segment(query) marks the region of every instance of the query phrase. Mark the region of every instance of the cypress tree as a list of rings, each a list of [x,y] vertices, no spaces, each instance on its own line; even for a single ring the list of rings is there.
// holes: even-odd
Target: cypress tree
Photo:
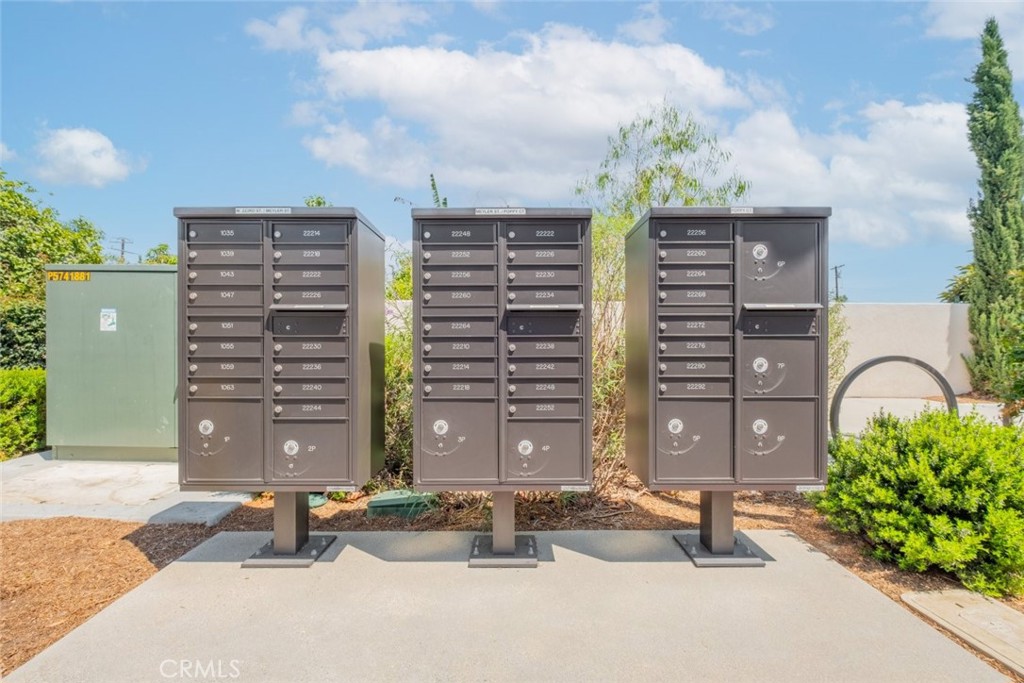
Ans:
[[[974,388],[984,393],[1005,396],[1014,380],[1014,364],[1009,352],[1009,337],[1024,315],[1021,280],[1024,267],[1024,128],[1019,107],[1013,96],[1011,72],[997,22],[990,17],[982,33],[982,58],[970,80],[976,86],[973,98],[967,107],[969,143],[976,156],[980,172],[978,199],[970,204],[968,214],[972,227],[974,263],[966,293],[970,308],[969,320],[974,356],[968,362]]]

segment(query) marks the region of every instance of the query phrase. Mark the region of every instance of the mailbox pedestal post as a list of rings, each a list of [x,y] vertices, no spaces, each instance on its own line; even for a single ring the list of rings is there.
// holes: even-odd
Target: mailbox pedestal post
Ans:
[[[471,548],[469,562],[469,567],[536,567],[538,563],[536,538],[532,535],[515,535],[514,513],[515,491],[494,491],[493,495],[492,508],[492,535],[475,535]]]
[[[700,491],[700,532],[689,532],[673,536],[697,567],[712,566],[764,566],[765,562],[735,536],[733,511],[734,495],[732,491]]]
[[[273,539],[260,548],[253,556],[243,562],[242,566],[248,568],[275,567],[308,567],[322,555],[324,550],[332,544],[337,536],[333,534],[309,534],[309,494],[305,492],[276,492],[274,498],[273,527]]]

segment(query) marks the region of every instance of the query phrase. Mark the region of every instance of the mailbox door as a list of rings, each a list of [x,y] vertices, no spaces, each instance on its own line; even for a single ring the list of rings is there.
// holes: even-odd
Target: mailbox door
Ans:
[[[421,404],[421,420],[417,427],[420,437],[420,470],[417,477],[423,483],[456,481],[469,483],[494,484],[498,479],[498,437],[496,429],[498,422],[497,405],[493,400],[480,402],[425,400]]]
[[[818,400],[813,399],[757,400],[748,399],[741,402],[738,445],[740,480],[744,482],[770,482],[774,480],[815,480],[824,475],[818,469],[818,450],[819,422],[817,418]]]
[[[509,421],[507,428],[505,465],[505,480],[513,482],[582,480],[584,476],[581,454],[582,442],[581,424],[578,419],[566,420],[547,419],[534,421],[522,420]]]
[[[184,473],[189,483],[198,484],[229,484],[249,482],[259,484],[263,482],[263,432],[259,427],[262,423],[262,402],[258,400],[242,401],[212,400],[190,400],[186,426],[187,450],[185,456]]]
[[[270,478],[274,480],[293,483],[335,481],[349,481],[354,475],[350,468],[350,459],[344,446],[349,443],[349,420],[330,422],[310,422],[279,420],[273,424],[273,451]]]
[[[818,223],[809,221],[785,223],[767,221],[763,222],[743,222],[739,224],[739,231],[742,236],[742,246],[739,267],[742,273],[742,303],[809,303],[820,302],[822,294],[819,290]]]
[[[711,481],[728,481],[733,477],[732,458],[732,409],[730,400],[670,400],[664,399],[657,402],[655,434],[655,476],[659,482],[706,480]]]

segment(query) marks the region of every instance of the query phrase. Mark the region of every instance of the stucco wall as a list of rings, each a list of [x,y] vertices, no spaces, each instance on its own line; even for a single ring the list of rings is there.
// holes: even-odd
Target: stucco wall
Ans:
[[[904,355],[917,358],[931,365],[943,374],[957,394],[970,392],[969,376],[962,355],[970,355],[970,348],[966,304],[921,303],[909,304],[895,304],[847,303],[844,310],[849,326],[847,337],[850,343],[846,367],[847,373],[863,361],[882,355]],[[846,395],[856,397],[919,397],[940,395],[940,389],[924,371],[905,363],[887,363],[868,370],[854,382]]]

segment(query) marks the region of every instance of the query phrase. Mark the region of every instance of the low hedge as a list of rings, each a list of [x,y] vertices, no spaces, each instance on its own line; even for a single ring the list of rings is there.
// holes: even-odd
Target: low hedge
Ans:
[[[934,567],[953,574],[968,588],[991,595],[1024,594],[1024,429],[994,425],[973,415],[962,417],[944,412],[927,412],[911,420],[902,420],[886,415],[876,416],[859,438],[837,438],[830,443],[829,484],[816,505],[836,529],[863,535],[871,543],[875,557],[896,563],[903,570],[924,571]]]
[[[0,460],[4,460],[42,449],[45,445],[46,381],[44,368],[32,369],[0,369]]]

